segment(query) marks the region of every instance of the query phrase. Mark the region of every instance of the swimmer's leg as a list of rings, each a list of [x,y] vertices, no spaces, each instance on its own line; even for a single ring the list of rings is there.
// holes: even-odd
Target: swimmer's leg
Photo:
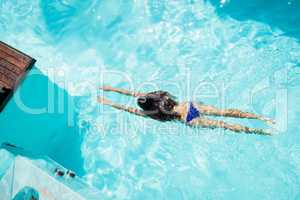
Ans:
[[[192,121],[190,125],[195,127],[199,126],[201,127],[214,129],[215,128],[222,128],[224,129],[233,131],[238,133],[243,132],[249,134],[269,135],[271,135],[272,134],[261,129],[250,128],[248,127],[236,124],[229,124],[223,121],[216,120],[212,120],[207,118],[202,118],[204,117],[200,118],[199,118]]]
[[[118,88],[114,88],[110,86],[104,86],[99,88],[104,91],[114,92],[122,94],[129,96],[137,97],[140,96],[144,96],[145,94],[143,93],[135,92],[123,89]]]
[[[146,116],[141,110],[134,108],[130,107],[126,107],[126,106],[114,103],[107,99],[102,97],[98,97],[98,102],[101,104],[110,106],[119,110],[122,110],[136,115],[146,117]]]
[[[196,106],[198,106],[201,113],[209,115],[217,116],[232,117],[237,118],[241,118],[256,119],[264,121],[269,124],[273,124],[276,123],[272,120],[255,114],[254,113],[246,112],[236,109],[219,109],[215,107],[208,105],[200,104]]]

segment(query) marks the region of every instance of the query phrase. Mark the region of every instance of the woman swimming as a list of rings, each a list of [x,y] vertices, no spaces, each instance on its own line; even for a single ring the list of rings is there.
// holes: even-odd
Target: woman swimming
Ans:
[[[197,127],[211,128],[212,129],[217,128],[221,128],[229,130],[236,132],[244,132],[250,134],[272,135],[270,133],[261,129],[250,128],[248,127],[236,124],[229,124],[223,121],[210,119],[205,116],[216,116],[240,118],[256,119],[261,120],[267,123],[275,123],[271,120],[263,117],[252,113],[246,112],[241,111],[236,109],[219,109],[215,107],[201,103],[187,102],[180,103],[176,101],[174,97],[167,92],[163,91],[156,91],[148,93],[144,93],[132,92],[127,90],[115,88],[109,86],[105,86],[100,88],[104,91],[108,91],[115,92],[126,95],[130,96],[137,97],[137,103],[141,110],[139,109],[128,107],[114,103],[104,98],[99,97],[98,102],[104,105],[108,105],[117,109],[125,111],[141,116],[145,117],[149,117],[156,120],[163,121],[170,121],[175,120],[180,121],[190,126]]]

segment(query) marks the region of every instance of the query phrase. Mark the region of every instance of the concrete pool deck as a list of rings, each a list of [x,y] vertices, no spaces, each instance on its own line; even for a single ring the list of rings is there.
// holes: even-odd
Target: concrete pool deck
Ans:
[[[86,184],[82,179],[77,177],[73,178],[67,177],[66,175],[62,177],[58,176],[54,173],[56,168],[58,169],[66,171],[66,169],[54,161],[46,157],[39,157],[39,156],[31,158],[26,157],[27,153],[20,148],[7,145],[3,145],[0,148],[0,154],[1,158],[0,165],[0,188],[1,200],[11,200],[24,188],[29,187],[34,189],[38,193],[39,199],[46,199],[50,200],[54,199],[67,200],[71,199],[74,200],[81,200],[106,199],[102,192]]]

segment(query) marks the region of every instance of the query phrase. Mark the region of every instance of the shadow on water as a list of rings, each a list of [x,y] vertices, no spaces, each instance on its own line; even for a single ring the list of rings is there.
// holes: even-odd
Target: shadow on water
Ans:
[[[229,16],[240,21],[249,20],[253,20],[261,22],[269,25],[273,28],[278,28],[282,30],[285,35],[296,38],[298,40],[300,40],[300,1],[296,0],[231,0],[221,6],[220,0],[206,0],[216,7],[217,14],[222,17]]]
[[[73,106],[73,97],[69,96],[67,92],[53,83],[37,69],[33,69],[30,73],[12,99],[0,114],[0,143],[6,142],[23,148],[35,154],[44,155],[48,156],[65,167],[74,171],[79,175],[84,175],[83,164],[83,160],[80,149],[81,149],[82,138],[80,137],[79,130],[76,125],[76,114]]]

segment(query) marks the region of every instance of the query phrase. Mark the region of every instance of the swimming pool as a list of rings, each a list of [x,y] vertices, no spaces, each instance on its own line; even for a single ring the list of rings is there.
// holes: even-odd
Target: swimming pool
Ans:
[[[163,1],[157,0],[124,1],[118,0],[105,1],[97,0],[52,0],[30,1],[0,0],[0,29],[1,39],[28,53],[38,60],[36,67],[54,83],[67,91],[68,95],[75,96],[76,124],[83,161],[83,178],[112,198],[123,199],[300,199],[300,148],[299,123],[300,48],[299,1],[244,1],[240,4],[236,1],[198,0]],[[197,131],[178,124],[167,123],[163,124],[147,119],[142,119],[107,108],[99,107],[96,102],[97,87],[103,83],[118,87],[131,88],[147,91],[160,88],[171,92],[181,100],[197,100],[223,107],[234,107],[262,114],[276,119],[275,136],[271,137],[252,136],[219,131],[202,129]],[[110,98],[115,101],[134,104],[131,100],[111,95]],[[262,126],[262,124],[252,121],[243,120],[244,124],[251,126]],[[62,160],[66,156],[63,150],[56,158]],[[62,130],[57,130],[57,134],[61,134]]]

